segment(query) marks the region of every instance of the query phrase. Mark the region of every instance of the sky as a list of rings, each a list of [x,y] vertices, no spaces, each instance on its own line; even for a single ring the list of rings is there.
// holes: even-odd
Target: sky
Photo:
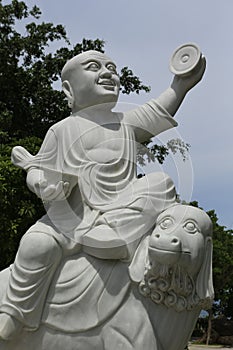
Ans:
[[[200,83],[188,93],[183,103],[175,117],[179,125],[175,130],[165,132],[158,137],[158,141],[165,142],[170,139],[178,137],[191,145],[188,160],[184,163],[179,156],[170,155],[162,167],[155,164],[146,167],[145,172],[161,170],[167,172],[173,179],[181,198],[187,201],[194,200],[198,201],[200,206],[206,210],[215,209],[220,223],[228,228],[233,230],[233,163],[232,159],[233,143],[232,131],[233,127],[232,115],[233,95],[233,22],[232,18],[233,8],[233,0],[197,0],[193,1],[185,0],[119,0],[115,1],[107,0],[68,0],[64,1],[50,0],[29,0],[25,2],[30,6],[35,4],[43,11],[42,19],[56,24],[64,24],[72,46],[79,42],[84,38],[91,39],[99,38],[105,40],[105,52],[116,62],[118,67],[129,66],[133,71],[135,75],[139,76],[143,83],[151,87],[151,93],[133,94],[129,96],[124,95],[120,96],[120,105],[131,104],[136,105],[144,103],[157,96],[167,88],[171,82],[173,76],[169,69],[169,62],[171,55],[176,47],[182,44],[192,42],[197,43],[207,60],[207,68],[204,77]]]

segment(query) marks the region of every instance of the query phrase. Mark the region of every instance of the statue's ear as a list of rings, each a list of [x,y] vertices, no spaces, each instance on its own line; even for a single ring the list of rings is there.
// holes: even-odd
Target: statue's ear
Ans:
[[[68,80],[64,80],[66,81],[63,81],[62,86],[63,91],[65,94],[68,100],[68,105],[71,109],[73,107],[74,101],[74,96],[72,87],[69,81]]]
[[[148,253],[149,239],[149,235],[142,240],[138,246],[134,255],[131,263],[129,267],[129,273],[130,277],[134,282],[138,282],[138,283],[142,281],[144,276],[145,267],[148,261]]]
[[[207,300],[211,301],[213,299],[214,295],[213,283],[212,276],[212,239],[211,237],[207,237],[205,243],[205,255],[203,264],[199,273],[197,277],[196,286],[196,290],[197,294],[201,300]]]

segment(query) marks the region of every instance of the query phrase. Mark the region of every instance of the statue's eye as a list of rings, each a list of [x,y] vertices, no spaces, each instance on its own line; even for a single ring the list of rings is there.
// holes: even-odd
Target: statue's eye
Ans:
[[[98,63],[94,62],[93,62],[89,64],[87,68],[90,70],[95,71],[96,71],[100,68],[99,67]]]
[[[160,228],[162,229],[166,229],[170,227],[171,225],[172,227],[173,221],[171,218],[164,218],[159,224]]]
[[[185,226],[183,226],[185,230],[189,233],[196,233],[198,230],[198,228],[195,222],[191,221],[187,221],[184,225]]]
[[[116,68],[115,65],[111,64],[108,64],[107,67],[107,69],[113,73],[117,74]]]

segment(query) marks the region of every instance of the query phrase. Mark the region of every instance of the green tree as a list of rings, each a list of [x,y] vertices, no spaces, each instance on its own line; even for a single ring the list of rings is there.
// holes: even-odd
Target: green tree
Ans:
[[[208,310],[208,326],[206,339],[207,344],[209,343],[212,325],[212,319],[217,316],[222,315],[233,318],[233,307],[232,309],[233,301],[233,230],[230,230],[223,226],[218,223],[218,218],[215,210],[211,210],[207,212],[207,213],[211,219],[213,226],[213,283],[214,287],[215,295],[213,306],[211,310]],[[189,203],[194,206],[198,206],[197,202]]]
[[[35,223],[36,220],[43,215],[44,210],[40,200],[35,195],[29,191],[25,185],[25,174],[18,168],[12,166],[10,158],[11,149],[16,144],[13,142],[5,145],[1,143],[0,148],[1,152],[0,159],[0,206],[1,210],[0,215],[1,224],[0,235],[0,245],[1,249],[0,258],[0,269],[1,269],[9,265],[13,259],[18,246],[19,241],[23,233],[25,233],[29,226]],[[20,140],[20,144],[24,146],[33,153],[38,151],[41,140],[35,137],[30,137]]]
[[[0,244],[1,248],[0,261],[0,270],[8,265],[13,259],[21,236],[33,222],[43,214],[43,206],[34,194],[30,193],[25,184],[25,174],[10,163],[11,148],[16,145],[25,146],[33,155],[38,151],[43,138],[49,127],[56,122],[68,116],[69,112],[65,96],[61,91],[54,88],[55,84],[60,78],[60,73],[66,61],[75,55],[87,50],[93,49],[104,52],[104,40],[91,40],[83,39],[81,43],[71,46],[63,26],[40,22],[41,12],[37,5],[30,9],[24,1],[13,0],[8,4],[4,5],[4,1],[0,0],[0,133],[0,192],[1,196],[0,201],[1,206],[0,221]],[[169,151],[175,152],[179,150],[183,153],[188,146],[177,140],[173,140],[167,145],[153,145],[140,151],[138,159],[142,164],[147,160],[152,161],[156,159],[162,163]],[[147,92],[151,89],[142,83],[138,77],[127,67],[123,67],[120,72],[121,92],[127,94],[134,92],[138,94],[141,90]],[[57,40],[62,46],[53,53],[49,52],[49,45]],[[19,24],[24,27],[21,32],[17,29]]]
[[[226,229],[226,227],[219,225],[217,216],[214,210],[208,212],[213,224],[213,281],[215,293],[215,298],[212,310],[209,310],[209,316],[206,345],[209,344],[212,327],[212,323],[213,317],[219,315],[219,314],[226,315],[227,310],[229,310],[230,302],[233,297],[232,291],[233,293],[233,230]]]
[[[227,309],[229,314],[229,306],[232,301],[233,295],[233,230],[229,230],[224,226],[219,225],[217,216],[214,210],[208,211],[208,213],[213,223],[213,243],[214,247],[213,256],[213,279],[215,291],[215,300],[214,311],[216,315],[220,313],[225,314]]]
[[[233,296],[233,229],[228,229],[218,223],[218,218],[215,210],[211,210],[207,212],[212,222],[213,226],[213,281],[215,293],[215,296],[213,308],[214,315],[224,314],[226,309],[228,309],[228,304],[233,301],[230,301]],[[190,203],[192,205],[198,207],[198,202],[195,201]]]

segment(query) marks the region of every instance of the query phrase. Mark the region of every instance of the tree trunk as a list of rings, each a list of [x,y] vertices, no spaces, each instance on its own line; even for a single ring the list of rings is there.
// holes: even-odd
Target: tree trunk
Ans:
[[[212,327],[213,311],[211,308],[210,310],[208,310],[209,317],[208,318],[208,325],[207,334],[206,341],[206,345],[209,345],[211,335]]]

